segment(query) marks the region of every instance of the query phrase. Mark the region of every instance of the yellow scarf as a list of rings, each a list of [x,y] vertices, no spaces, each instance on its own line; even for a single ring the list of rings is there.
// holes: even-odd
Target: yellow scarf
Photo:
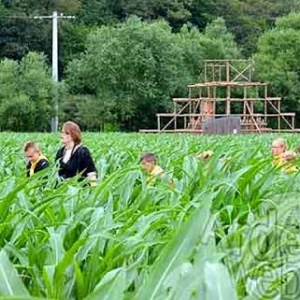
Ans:
[[[282,167],[283,171],[287,172],[288,173],[292,173],[297,172],[297,167],[295,166],[290,162],[285,162],[282,157],[281,155],[276,155],[278,156],[274,156],[273,161],[273,165],[276,167]]]
[[[36,166],[41,159],[43,159],[47,160],[47,158],[43,155],[41,154],[36,161],[31,163],[31,164],[30,170],[29,173],[31,177],[34,173],[34,169],[35,171]]]
[[[146,182],[151,185],[155,183],[155,177],[159,176],[164,175],[164,171],[160,166],[156,165],[147,177],[147,178]]]

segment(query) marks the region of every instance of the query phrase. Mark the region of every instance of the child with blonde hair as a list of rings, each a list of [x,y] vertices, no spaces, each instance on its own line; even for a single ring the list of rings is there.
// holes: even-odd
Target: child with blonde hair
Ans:
[[[30,141],[25,143],[24,148],[24,152],[25,156],[28,160],[28,162],[26,166],[27,173],[27,177],[31,177],[34,174],[47,168],[49,165],[48,159],[42,154],[38,145],[38,144],[32,141]]]

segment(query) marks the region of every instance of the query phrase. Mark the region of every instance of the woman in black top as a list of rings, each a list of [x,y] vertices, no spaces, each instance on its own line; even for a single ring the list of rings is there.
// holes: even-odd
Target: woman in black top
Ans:
[[[57,151],[56,158],[56,162],[58,163],[59,169],[58,174],[61,180],[63,180],[74,177],[79,174],[80,174],[79,180],[89,179],[90,185],[96,185],[97,175],[97,171],[89,150],[87,147],[81,144],[81,132],[79,127],[76,123],[68,121],[64,124],[61,136],[62,142],[64,146]]]

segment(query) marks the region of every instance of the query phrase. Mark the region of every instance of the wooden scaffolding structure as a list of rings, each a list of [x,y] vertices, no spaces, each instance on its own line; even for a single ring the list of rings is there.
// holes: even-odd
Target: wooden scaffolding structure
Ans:
[[[223,117],[240,117],[240,127],[242,132],[255,132],[260,133],[274,131],[280,131],[295,132],[295,112],[285,113],[281,112],[281,97],[268,97],[268,84],[259,82],[252,81],[254,65],[252,60],[205,60],[204,69],[204,82],[190,85],[188,85],[188,98],[173,98],[173,112],[163,113],[157,113],[157,129],[148,130],[140,130],[140,132],[195,132],[202,133],[205,121],[209,119],[215,119]],[[276,128],[272,128],[271,123],[275,118]]]

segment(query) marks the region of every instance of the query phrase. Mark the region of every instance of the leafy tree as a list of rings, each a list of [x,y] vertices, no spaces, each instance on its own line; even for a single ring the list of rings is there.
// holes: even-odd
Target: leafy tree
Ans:
[[[224,18],[228,29],[236,38],[236,42],[242,46],[244,55],[249,56],[255,51],[258,37],[266,30],[273,26],[276,17],[284,15],[300,8],[300,3],[296,0],[258,0],[254,1],[246,0],[152,0],[129,0],[125,1],[111,0],[42,0],[38,1],[32,0],[1,0],[0,5],[0,56],[19,60],[30,51],[42,52],[47,56],[49,65],[51,60],[51,20],[38,20],[27,17],[37,15],[49,15],[55,10],[65,14],[77,15],[76,21],[63,21],[59,22],[60,29],[59,58],[60,75],[62,76],[65,68],[70,59],[76,56],[82,51],[85,42],[84,38],[88,32],[98,26],[107,25],[113,25],[122,22],[132,15],[136,15],[143,20],[149,21],[164,19],[170,24],[173,32],[179,32],[183,25],[191,24],[201,31],[218,16]]]
[[[40,1],[28,0],[21,1],[15,0],[10,1],[4,1],[0,5],[0,57],[3,57],[20,60],[29,52],[32,51],[44,53],[48,59],[47,61],[50,65],[52,53],[52,23],[51,19],[44,19],[40,20],[31,17],[42,15],[51,15],[54,10],[58,11],[65,14],[74,14],[80,10],[80,0],[57,0],[53,1],[47,0],[38,0]],[[60,46],[59,53],[74,53],[74,49],[80,51],[76,45],[82,43],[81,38],[81,27],[78,27],[78,32],[72,29],[69,39],[76,44],[69,44]],[[70,27],[63,26],[66,22],[70,23],[72,21],[59,21],[59,34],[65,36],[70,33]],[[62,71],[66,62],[71,57],[67,55],[63,60],[60,54],[59,59],[60,70]]]
[[[83,124],[95,124],[94,114],[89,115],[86,111],[87,106],[97,114],[101,124],[108,122],[118,122],[120,128],[134,130],[143,127],[152,127],[156,125],[155,113],[167,110],[173,102],[170,101],[173,96],[186,96],[186,85],[199,79],[202,70],[203,58],[216,58],[235,57],[239,55],[239,51],[233,40],[233,36],[226,31],[224,20],[218,19],[209,26],[205,34],[200,33],[195,27],[190,29],[186,26],[177,34],[172,33],[171,27],[164,21],[149,23],[143,22],[136,17],[128,18],[126,23],[115,26],[104,26],[89,34],[85,53],[78,59],[73,60],[68,69],[67,75],[67,81],[70,86],[73,95],[77,95],[76,111]],[[66,107],[71,108],[70,104],[66,103]]]
[[[19,63],[5,58],[0,64],[0,83],[1,87],[0,94],[0,126],[2,130],[29,131],[46,131],[50,129],[50,121],[52,113],[52,109],[53,105],[52,100],[54,96],[55,89],[55,85],[51,78],[50,73],[45,61],[45,57],[36,53],[28,53]],[[58,87],[59,94],[62,92],[62,88]]]
[[[179,72],[177,68],[180,49],[172,44],[172,38],[171,29],[166,23],[162,21],[148,25],[135,18],[130,18],[125,24],[114,27],[102,27],[91,34],[88,39],[86,52],[81,59],[72,61],[68,73],[68,81],[76,93],[95,95],[101,103],[117,103],[109,113],[117,116],[119,121],[124,124],[133,122],[132,118],[142,109],[154,112],[165,105],[173,91],[179,82]],[[140,123],[144,123],[145,119],[136,120],[136,127]]]
[[[243,52],[246,56],[250,56],[256,49],[257,41],[260,35],[273,26],[277,17],[285,15],[295,10],[299,10],[300,6],[300,2],[293,0],[255,0],[257,1],[249,0],[223,0],[221,1],[216,1],[216,14],[224,18],[229,29],[234,35],[238,44],[242,46]]]
[[[279,18],[276,22],[276,27],[262,35],[258,43],[258,50],[254,57],[255,63],[256,76],[271,83],[270,87],[273,94],[283,98],[283,109],[290,111],[299,111],[300,107],[300,69],[299,65],[300,53],[300,26],[299,28],[300,17],[300,13],[292,13],[285,17]]]

